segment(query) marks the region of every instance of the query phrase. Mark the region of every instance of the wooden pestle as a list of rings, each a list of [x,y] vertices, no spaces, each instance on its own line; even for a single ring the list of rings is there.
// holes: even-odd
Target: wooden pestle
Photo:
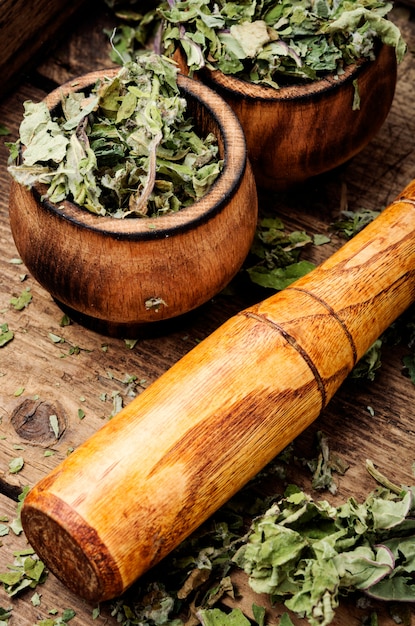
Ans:
[[[350,371],[374,341],[415,299],[415,180],[379,217],[316,269],[281,292],[231,318],[157,380],[35,486],[26,497],[21,516],[26,537],[47,566],[74,592],[93,602],[114,598],[131,585],[138,577],[164,557],[244,485],[318,416]]]

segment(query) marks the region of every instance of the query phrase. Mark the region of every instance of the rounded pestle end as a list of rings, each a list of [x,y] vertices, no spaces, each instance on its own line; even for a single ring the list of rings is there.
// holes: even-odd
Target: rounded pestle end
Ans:
[[[123,581],[116,563],[97,533],[80,515],[64,502],[52,494],[37,491],[36,487],[27,496],[22,507],[21,518],[23,529],[30,544],[49,570],[74,593],[90,602],[99,602],[116,597],[124,591]]]

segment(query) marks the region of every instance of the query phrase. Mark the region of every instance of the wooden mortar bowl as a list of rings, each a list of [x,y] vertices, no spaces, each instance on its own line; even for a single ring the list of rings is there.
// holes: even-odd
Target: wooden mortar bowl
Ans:
[[[365,147],[378,131],[385,120],[391,106],[395,91],[397,67],[395,51],[390,47],[381,45],[375,61],[362,60],[355,64],[347,67],[345,73],[337,78],[332,75],[311,83],[283,87],[278,90],[268,87],[246,82],[218,71],[202,70],[198,77],[226,100],[238,117],[244,130],[248,148],[248,154],[258,186],[275,190],[287,189],[295,184],[333,169],[349,160]],[[356,80],[360,97],[360,109],[352,110]],[[176,55],[183,71],[183,57]]]
[[[224,161],[223,171],[207,194],[192,205],[178,212],[155,218],[119,219],[95,215],[68,200],[58,206],[41,197],[46,188],[40,186],[28,189],[12,181],[9,206],[11,229],[19,254],[33,276],[76,321],[107,335],[131,337],[146,323],[164,320],[181,315],[203,304],[225,287],[240,268],[250,248],[255,232],[257,217],[257,198],[255,182],[247,156],[244,135],[236,116],[223,100],[202,83],[180,75],[177,82],[188,103],[188,109],[198,130],[205,134],[212,132],[217,136],[220,156]],[[83,91],[104,76],[113,76],[118,69],[90,73],[55,90],[45,99],[50,109],[58,105],[62,95],[72,90]]]

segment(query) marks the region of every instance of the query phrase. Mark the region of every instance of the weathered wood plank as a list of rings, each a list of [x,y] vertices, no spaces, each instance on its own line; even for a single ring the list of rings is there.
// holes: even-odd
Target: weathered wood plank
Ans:
[[[8,322],[16,338],[0,351],[0,436],[0,474],[0,491],[9,486],[31,484],[49,472],[70,450],[78,445],[107,421],[114,407],[113,396],[122,398],[125,404],[226,319],[259,296],[256,289],[239,286],[234,297],[221,295],[191,316],[141,338],[131,351],[122,340],[109,339],[75,324],[61,328],[62,312],[46,292],[29,276],[22,282],[25,267],[9,263],[17,255],[8,226],[7,209],[8,178],[5,168],[7,152],[2,142],[0,149],[0,323]],[[329,498],[337,503],[352,495],[362,500],[375,485],[363,466],[367,457],[397,483],[413,483],[411,468],[413,462],[415,387],[402,373],[402,351],[391,346],[384,353],[382,367],[374,383],[346,383],[314,425],[296,440],[297,456],[314,457],[316,431],[321,430],[329,436],[330,445],[350,466],[345,476],[338,478],[338,494]],[[399,80],[392,110],[379,134],[363,152],[340,170],[286,194],[277,195],[261,194],[261,206],[269,208],[282,217],[288,228],[301,228],[311,233],[330,232],[330,225],[340,214],[341,208],[378,210],[384,208],[415,175],[415,161],[413,143],[415,121],[412,111],[415,87],[413,55],[409,54],[399,69]],[[36,84],[62,82],[96,67],[111,65],[107,58],[108,40],[101,28],[102,23],[111,24],[111,16],[104,11],[104,20],[92,14],[57,51],[37,69]],[[25,399],[31,401],[37,396],[65,415],[66,428],[59,438],[40,441],[26,440],[18,434],[12,423],[13,410]],[[24,99],[40,99],[46,92],[26,81],[0,104],[0,122],[8,126],[16,138]],[[82,604],[56,583],[44,606],[70,606],[80,611],[78,624],[96,623]],[[16,624],[32,626],[36,618],[29,595],[15,603]],[[399,9],[394,17],[403,30],[412,50],[415,40],[415,26],[408,18],[407,9]],[[330,244],[308,249],[307,256],[316,262],[328,257],[342,242],[335,236]],[[0,550],[1,571],[9,561],[11,553],[24,540],[10,535]],[[9,300],[28,287],[34,298],[24,311],[14,311]],[[290,469],[292,481],[310,490],[310,478],[307,470],[299,464]],[[243,577],[237,577],[242,593],[241,605],[248,614],[253,601],[261,602],[250,592]],[[344,626],[357,622],[358,616],[350,606],[340,610],[335,623]],[[26,464],[19,474],[9,474],[8,467],[11,458],[22,455]],[[15,505],[2,496],[0,507],[11,515]],[[49,333],[63,337],[66,343],[52,343]],[[387,626],[392,623],[382,612],[380,624]],[[7,597],[0,595],[0,604],[8,605]],[[68,354],[76,346],[81,348],[79,354]],[[134,384],[126,382],[130,376],[137,376]],[[14,394],[21,387],[25,390],[18,398]],[[276,486],[267,484],[264,488],[271,492]],[[79,410],[86,414],[81,420]]]
[[[0,63],[0,74],[2,78],[0,86],[0,96],[2,96],[13,88],[21,79],[23,72],[32,67],[36,59],[38,59],[56,44],[56,40],[62,36],[62,29],[75,14],[80,7],[85,4],[85,0],[38,0],[29,3],[24,0],[3,0],[1,4],[1,15],[0,24],[2,36],[2,51]]]
[[[109,55],[111,47],[110,40],[111,33],[118,22],[113,12],[108,8],[103,0],[89,0],[83,9],[77,27],[73,29],[70,36],[54,49],[53,54],[46,58],[35,68],[35,75],[42,81],[48,81],[57,85],[62,84],[89,71],[102,69],[115,66]]]

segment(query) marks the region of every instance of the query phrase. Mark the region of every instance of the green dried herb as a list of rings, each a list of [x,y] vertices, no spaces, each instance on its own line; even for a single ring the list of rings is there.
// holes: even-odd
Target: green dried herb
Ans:
[[[265,622],[265,609],[254,604],[252,607],[254,618],[254,622],[247,619],[242,612],[241,609],[234,609],[228,613],[218,608],[201,610],[198,614],[200,621],[203,626],[250,626],[253,622],[259,626],[264,626]],[[280,626],[295,626],[287,613],[284,613],[275,625]]]
[[[0,537],[8,535],[10,529],[9,528],[9,527],[4,524],[0,523]]]
[[[415,565],[413,504],[414,488],[402,488],[398,495],[388,489],[379,487],[361,504],[352,498],[339,507],[333,507],[326,501],[315,502],[298,488],[293,486],[288,488],[284,497],[277,500],[267,512],[253,522],[247,542],[236,553],[234,560],[249,576],[250,585],[254,591],[285,599],[285,606],[296,613],[304,614],[312,626],[326,626],[332,622],[341,595],[360,590],[372,597],[385,600],[413,601],[415,589],[414,570]]]
[[[383,339],[381,337],[375,341],[360,360],[354,367],[350,375],[352,379],[363,378],[373,381],[375,378],[376,372],[381,366],[381,359]]]
[[[56,414],[54,414],[49,416],[49,421],[50,427],[56,439],[59,439],[60,433],[60,427],[58,418]]]
[[[32,299],[32,295],[29,288],[27,288],[17,297],[13,297],[10,299],[10,303],[16,311],[20,311],[27,307],[31,303]]]
[[[7,566],[9,571],[0,573],[0,580],[7,594],[12,597],[29,588],[34,588],[45,581],[47,574],[45,567],[42,561],[41,562],[33,552],[29,555],[25,554],[17,555],[12,565]]]
[[[0,348],[5,346],[8,343],[14,338],[14,334],[13,331],[9,330],[8,323],[3,323],[5,324],[0,324]]]
[[[18,473],[23,468],[24,464],[24,459],[21,457],[15,457],[10,461],[9,466],[9,472],[12,474]]]
[[[195,71],[205,67],[234,75],[251,82],[264,84],[275,88],[293,81],[316,80],[328,72],[341,74],[346,66],[361,58],[373,59],[379,40],[395,48],[398,61],[403,58],[406,47],[398,28],[385,17],[392,8],[392,3],[376,0],[296,0],[245,0],[241,2],[204,0],[163,0],[156,8],[145,14],[139,23],[132,22],[133,26],[117,33],[113,40],[118,53],[130,57],[136,46],[152,38],[157,42],[161,40],[164,52],[169,56],[179,47],[184,53],[190,70]]]
[[[317,440],[318,456],[309,461],[304,461],[312,473],[312,488],[316,490],[327,490],[333,494],[337,494],[337,485],[333,477],[333,473],[344,475],[348,468],[347,464],[341,457],[330,450],[328,443],[328,438],[320,430],[317,434]]]
[[[10,524],[10,527],[16,536],[20,535],[23,531],[21,521],[21,511],[23,504],[25,498],[30,488],[29,486],[25,486],[22,491],[18,497],[18,503],[16,512],[16,516]]]
[[[402,360],[404,365],[413,384],[415,384],[415,354],[411,353],[412,354],[406,355],[404,356]],[[1,335],[0,338],[1,340]]]
[[[228,614],[215,607],[214,609],[209,609],[201,610],[199,614],[201,624],[204,626],[250,626],[250,622],[240,609],[234,609]]]
[[[283,289],[316,267],[308,261],[299,259],[301,251],[304,247],[312,243],[312,238],[304,232],[296,231],[286,234],[283,223],[278,217],[264,217],[259,220],[251,250],[251,255],[247,262],[247,273],[251,281],[263,287],[270,288],[278,291]]]
[[[64,626],[70,622],[76,615],[75,611],[72,609],[65,609],[62,614],[62,615],[55,618],[47,618],[36,623],[34,626]],[[49,612],[52,613],[52,611]]]
[[[9,173],[21,184],[29,187],[37,183],[47,184],[47,195],[51,201],[58,204],[67,198],[98,215],[110,215],[117,218],[155,216],[177,211],[195,202],[208,191],[220,173],[223,164],[219,156],[216,137],[211,133],[202,138],[197,133],[187,112],[187,104],[177,85],[177,67],[170,59],[145,51],[136,60],[125,65],[114,78],[100,81],[92,88],[90,93],[76,92],[64,97],[58,111],[50,113],[44,102],[37,103],[27,102],[18,142],[10,145]],[[21,153],[21,163],[15,156]]]
[[[8,621],[12,616],[12,607],[6,608],[0,606],[0,626],[7,626],[8,622]]]
[[[332,229],[347,239],[354,237],[358,233],[366,226],[379,216],[380,212],[370,210],[362,209],[359,211],[347,211],[349,210],[342,211],[342,218],[332,224]]]

